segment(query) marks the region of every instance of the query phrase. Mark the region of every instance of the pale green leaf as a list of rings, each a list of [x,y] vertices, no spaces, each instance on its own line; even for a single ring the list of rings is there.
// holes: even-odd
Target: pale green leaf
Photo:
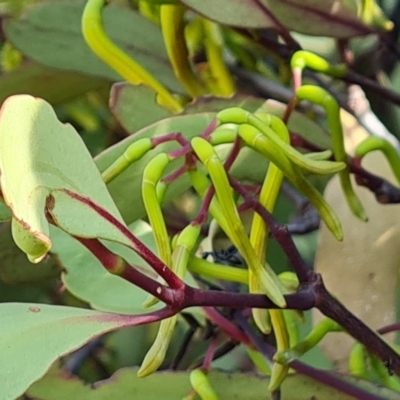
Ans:
[[[5,303],[0,305],[0,352],[1,356],[0,371],[0,379],[1,385],[0,400],[10,400],[22,395],[29,386],[44,375],[53,362],[60,357],[73,351],[97,336],[116,329],[128,326],[134,326],[137,322],[134,317],[124,316],[68,307],[46,305],[42,304]]]
[[[277,26],[257,0],[204,0],[200,1],[194,0],[180,0],[180,2],[202,15],[221,24],[230,25],[245,28],[269,28]]]
[[[361,4],[357,1],[329,0],[260,0],[261,4],[274,15],[283,26],[290,30],[309,35],[318,36],[326,36],[338,38],[350,38],[354,36],[367,35],[375,31],[361,22],[359,18]]]
[[[155,373],[145,378],[137,378],[137,368],[126,368],[116,372],[111,378],[89,387],[77,378],[66,377],[56,370],[52,371],[28,390],[26,395],[43,400],[54,400],[54,393],[57,393],[57,400],[107,400],[114,398],[121,400],[141,399],[152,400],[172,400],[183,399],[191,389],[188,372],[167,371]],[[208,376],[211,385],[218,395],[220,400],[259,400],[268,398],[267,390],[269,379],[255,374],[245,373],[227,373],[211,370]],[[282,384],[281,400],[308,400],[312,399],[325,400],[350,400],[354,398],[322,383],[302,375],[289,375]],[[366,392],[379,398],[396,400],[400,399],[400,395],[388,389],[376,386],[368,382],[352,379],[351,383],[362,387]]]
[[[59,122],[51,106],[43,100],[26,95],[17,95],[9,98],[3,105],[0,116],[0,180],[2,191],[6,204],[11,208],[13,215],[13,236],[19,246],[35,261],[41,260],[51,246],[49,235],[49,225],[45,212],[45,207],[60,227],[75,236],[102,238],[129,243],[120,231],[94,209],[94,204],[107,211],[111,216],[122,223],[122,219],[106,188],[92,159],[81,138],[71,125]]]
[[[122,78],[110,67],[94,54],[84,41],[81,31],[81,20],[86,0],[74,0],[64,1],[57,0],[49,2],[42,2],[27,9],[19,19],[7,21],[5,28],[7,37],[13,45],[25,55],[38,62],[50,67],[79,72],[104,78],[114,81],[118,81]],[[160,80],[164,85],[175,92],[184,93],[183,88],[174,75],[168,59],[161,33],[159,27],[148,20],[137,12],[111,3],[105,7],[103,14],[105,30],[112,40],[124,51]]]
[[[106,79],[82,74],[77,72],[69,71],[64,71],[43,66],[34,62],[26,62],[17,68],[0,76],[0,104],[9,96],[22,93],[42,98],[54,105],[70,100],[91,90],[95,90],[106,87],[111,83]]]

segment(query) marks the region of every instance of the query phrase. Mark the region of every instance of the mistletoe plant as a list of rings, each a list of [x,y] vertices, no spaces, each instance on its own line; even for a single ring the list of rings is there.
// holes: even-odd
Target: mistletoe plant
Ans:
[[[364,156],[377,149],[385,155],[400,185],[400,161],[395,149],[385,140],[370,136],[358,146],[354,158],[346,154],[338,102],[327,90],[315,85],[302,85],[302,71],[307,68],[335,78],[347,78],[350,73],[347,64],[332,65],[317,55],[301,50],[291,53],[290,67],[293,78],[293,96],[287,105],[260,101],[249,111],[231,96],[236,92],[234,80],[224,60],[220,25],[205,18],[217,9],[214,1],[205,8],[201,2],[138,2],[140,13],[160,24],[166,49],[174,74],[185,90],[185,94],[175,95],[147,69],[128,55],[111,40],[103,27],[104,0],[89,0],[85,4],[82,20],[82,34],[93,52],[131,84],[140,85],[135,90],[156,94],[157,105],[166,119],[144,128],[104,152],[94,161],[74,127],[60,123],[50,103],[24,94],[9,97],[2,106],[0,116],[0,159],[1,215],[3,220],[11,219],[12,238],[32,263],[39,263],[51,253],[56,255],[64,267],[62,281],[65,288],[96,310],[39,304],[5,303],[0,305],[1,399],[18,398],[46,372],[54,361],[107,332],[160,321],[157,334],[137,373],[140,378],[152,374],[162,366],[180,316],[191,322],[193,331],[212,324],[214,333],[202,362],[190,371],[190,387],[176,394],[182,398],[223,399],[230,397],[213,379],[219,375],[210,367],[223,337],[224,345],[242,345],[259,370],[269,376],[268,391],[278,399],[291,370],[318,380],[350,396],[366,399],[382,398],[356,383],[331,373],[317,370],[296,360],[316,344],[330,331],[345,331],[357,341],[350,358],[350,370],[355,377],[368,378],[367,358],[383,383],[391,389],[399,390],[400,357],[396,349],[354,315],[326,290],[322,276],[308,269],[291,236],[295,230],[279,223],[272,214],[285,179],[316,209],[322,221],[338,241],[343,239],[340,220],[308,177],[338,174],[343,193],[351,212],[362,221],[369,219],[350,179],[370,189],[381,203],[399,202],[400,189],[364,169],[361,164]],[[306,28],[292,26],[288,5],[273,0],[264,2],[230,2],[237,7],[253,11],[252,28],[267,24],[277,30],[289,45],[294,43],[287,28],[301,31]],[[293,134],[288,128],[298,103],[304,100],[323,108],[330,136],[310,140],[312,133]],[[202,256],[201,240],[211,222],[223,233],[247,268],[221,263],[214,251],[215,263]],[[172,236],[162,205],[190,189],[198,206],[192,218]],[[374,2],[364,1],[362,10],[349,15],[346,35],[376,32],[368,24],[391,28]],[[287,257],[293,271],[280,274],[265,260],[270,237],[275,239]],[[227,105],[207,112],[190,113],[190,101],[206,94],[229,98]],[[302,341],[298,337],[298,325],[304,310],[319,309],[326,317]],[[195,70],[190,60],[191,50],[202,43],[208,68]],[[185,35],[187,5],[202,14],[193,25],[192,36]],[[260,185],[251,185],[240,176],[245,168],[248,177]],[[343,4],[333,25],[343,23]],[[174,365],[179,363],[187,346],[185,342]],[[252,159],[257,161],[255,171],[248,170]],[[115,188],[123,188],[124,196],[116,196]],[[242,215],[251,214],[251,222],[246,224]],[[274,345],[268,344],[264,337],[273,338]],[[139,220],[146,213],[149,224]],[[264,14],[253,13],[262,6]]]

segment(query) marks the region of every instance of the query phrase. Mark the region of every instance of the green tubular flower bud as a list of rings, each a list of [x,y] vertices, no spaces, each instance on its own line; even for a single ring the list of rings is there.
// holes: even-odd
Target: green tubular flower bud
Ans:
[[[327,334],[331,332],[342,332],[343,328],[338,324],[334,321],[328,318],[325,318],[319,322],[303,340],[299,342],[294,346],[287,350],[282,351],[278,351],[274,356],[274,361],[275,361],[281,364],[286,364],[295,359],[300,357],[312,348],[316,346],[325,336]]]
[[[368,380],[369,376],[368,372],[367,355],[364,346],[358,342],[354,344],[350,353],[348,367],[350,374],[358,378],[364,379]]]
[[[103,182],[108,183],[120,174],[134,162],[138,160],[145,155],[148,151],[152,149],[152,143],[150,138],[144,138],[140,139],[129,146],[121,156],[109,167],[102,173]]]
[[[219,400],[219,398],[214,390],[210,384],[208,379],[205,373],[199,369],[194,369],[190,374],[190,381],[193,388],[202,400]]]
[[[271,372],[271,376],[268,388],[268,391],[272,392],[278,389],[280,389],[279,388],[286,377],[289,371],[289,365],[283,365],[275,362],[273,365]]]
[[[144,377],[149,375],[156,371],[160,366],[164,360],[170,342],[173,334],[175,325],[177,320],[177,316],[174,316],[161,321],[158,333],[156,338],[153,344],[143,360],[142,364],[137,373],[137,377]]]
[[[248,118],[248,123],[256,128],[265,136],[267,140],[271,141],[276,147],[280,151],[296,165],[307,171],[319,174],[330,174],[338,172],[342,170],[347,166],[343,162],[323,161],[316,161],[307,157],[296,150],[278,136],[271,128],[266,125],[258,118],[256,116],[250,115]]]
[[[273,212],[280,189],[284,175],[282,171],[274,164],[270,163],[259,197],[259,201],[269,212]],[[268,228],[265,223],[259,215],[255,214],[253,218],[250,234],[250,241],[255,250],[256,254],[260,261],[265,260],[268,241]],[[273,329],[276,341],[278,351],[282,351],[288,349],[290,345],[289,335],[284,316],[283,311],[279,310],[269,310],[270,323]],[[270,391],[277,390],[287,375],[290,367],[274,363],[271,373],[271,378],[269,386]],[[284,124],[277,120],[271,118],[269,124],[274,126],[276,134],[285,142],[289,142],[289,134]],[[252,274],[250,274],[250,288],[258,289],[258,283],[252,280]],[[258,325],[261,329],[263,325],[259,326],[261,315],[257,315],[253,309],[253,318],[258,318]]]
[[[197,257],[192,257],[189,261],[188,266],[188,270],[203,276],[206,276],[211,278],[234,282],[242,283],[247,285],[249,279],[248,275],[248,271],[243,269],[209,262],[209,261],[201,259]]]
[[[161,204],[163,200],[168,187],[168,186],[165,182],[159,181],[156,185],[156,193],[158,201]]]
[[[244,258],[248,266],[258,278],[262,287],[264,293],[274,302],[281,307],[284,307],[286,303],[283,296],[280,283],[273,271],[264,269],[255,255],[254,250],[251,245],[237,211],[232,192],[224,167],[221,161],[211,145],[204,139],[198,137],[191,140],[192,147],[196,154],[207,169],[214,185],[217,197],[219,203],[224,205],[221,209],[223,215],[230,228],[225,232],[233,243],[238,249]],[[219,222],[218,216],[213,217]],[[220,224],[221,228],[225,228]]]
[[[253,363],[259,371],[267,376],[271,376],[271,369],[269,364],[265,357],[259,352],[249,347],[246,347],[246,351],[249,357]],[[271,368],[272,366],[273,362],[272,364],[271,362]]]
[[[400,184],[400,159],[398,154],[395,148],[386,140],[378,137],[370,136],[360,143],[355,150],[355,156],[363,157],[370,152],[380,150],[385,156],[388,161],[393,173]]]
[[[210,137],[210,143],[214,146],[221,144],[229,143],[233,143],[237,136],[237,128],[233,129],[222,126],[214,130]]]
[[[275,335],[277,351],[280,352],[285,351],[290,348],[290,342],[289,335],[284,316],[283,311],[279,310],[270,310],[271,321]],[[274,363],[271,373],[271,378],[268,389],[270,391],[274,391],[279,388],[283,381],[286,377],[288,373],[289,369],[289,365],[285,364]]]
[[[282,181],[284,175],[280,169],[274,164],[270,163],[268,169],[259,197],[260,202],[269,212],[273,212],[276,200],[279,193]],[[250,233],[250,242],[255,251],[257,257],[262,264],[266,257],[266,252],[268,240],[268,228],[261,216],[255,213],[253,217]],[[265,334],[271,332],[271,322],[274,329],[275,335],[287,335],[285,328],[273,326],[279,322],[283,322],[275,314],[275,310],[252,309],[253,319],[260,330]],[[257,277],[249,270],[249,287],[250,293],[259,293],[261,288]],[[289,140],[289,135],[284,125],[277,125],[279,135],[287,141]],[[271,124],[271,116],[263,114],[262,117],[266,123]],[[281,343],[286,341],[278,339],[277,342]]]
[[[304,155],[308,158],[316,161],[327,160],[331,158],[333,153],[332,152],[331,150],[324,150],[326,151],[316,152],[307,153]]]
[[[176,242],[172,256],[172,269],[178,277],[183,279],[186,273],[188,262],[192,252],[200,235],[201,227],[200,225],[193,225],[189,224],[191,225],[186,226],[179,235]]]
[[[328,203],[323,198],[319,192],[307,181],[299,169],[295,169],[291,163],[278,149],[274,149],[270,142],[266,141],[266,139],[257,129],[250,125],[244,124],[239,127],[239,134],[246,144],[263,155],[279,168],[294,185],[297,189],[305,195],[317,209],[323,220],[327,226],[338,240],[343,240],[343,235],[340,223],[337,217]]]
[[[189,56],[184,35],[185,25],[184,16],[186,9],[178,4],[163,4],[160,8],[160,19],[162,32],[166,49],[175,75],[185,88],[192,98],[198,97],[205,93],[205,90],[194,73],[189,62]]]
[[[350,171],[348,165],[348,158],[344,146],[343,130],[340,119],[340,109],[338,104],[334,98],[327,92],[323,89],[312,85],[304,85],[296,91],[296,100],[307,100],[323,107],[325,110],[327,116],[329,128],[331,133],[333,152],[336,160],[345,163],[346,167],[342,170],[339,173],[340,182],[348,204],[353,213],[359,218],[364,221],[368,219],[364,209],[360,201],[354,191],[350,179]]]
[[[85,40],[94,53],[111,67],[130,83],[137,84],[142,83],[155,90],[163,104],[175,113],[179,113],[182,109],[181,105],[166,88],[145,69],[142,66],[132,59],[111,41],[104,30],[102,20],[102,10],[104,6],[105,0],[88,0],[85,7],[82,18],[82,32]]]
[[[171,251],[169,237],[156,191],[156,185],[161,178],[164,170],[169,162],[169,156],[165,153],[160,153],[151,160],[144,169],[143,175],[142,190],[143,200],[150,223],[152,227],[160,259],[167,265],[171,266]]]
[[[152,226],[153,234],[156,244],[159,257],[167,266],[171,266],[171,248],[168,233],[160,204],[156,187],[164,171],[170,160],[166,153],[161,153],[156,156],[148,163],[143,172],[142,191],[143,202],[149,219],[150,225]],[[144,303],[144,307],[149,307],[157,303],[159,301],[153,296],[149,296]]]
[[[255,323],[259,330],[264,334],[269,334],[272,330],[270,314],[270,310],[266,309],[259,309],[256,308],[252,309],[252,316]],[[254,291],[255,287],[254,283],[252,283],[252,287],[250,287],[250,281],[249,283],[250,293],[254,294],[261,293],[262,293],[262,290],[256,291]],[[259,285],[257,285],[256,289],[259,289]]]
[[[296,320],[296,312],[298,311],[288,310],[284,310],[282,311],[285,321],[285,323],[288,334],[289,340],[289,346],[292,347],[296,345],[298,343],[299,339],[299,331],[298,326]]]
[[[160,366],[163,361],[171,339],[177,319],[177,315],[162,321],[161,321],[158,333],[154,343],[148,352],[138,372],[138,377],[143,377],[148,375],[155,371]],[[172,266],[171,268],[179,278],[184,278],[186,271],[188,261],[192,251],[195,246],[200,233],[201,225],[187,225],[179,235],[176,242],[172,256]]]
[[[400,392],[400,380],[396,375],[391,375],[386,366],[374,355],[370,353],[370,364],[372,368],[383,384],[385,386],[395,391]]]
[[[221,97],[231,97],[235,92],[235,86],[234,81],[226,64],[223,57],[224,47],[223,39],[221,29],[221,27],[216,23],[204,18],[200,21],[202,21],[204,37],[203,43],[207,59],[208,68],[209,70],[212,83],[209,87],[214,94]]]
[[[299,286],[299,281],[297,276],[294,272],[288,271],[284,271],[278,275],[278,277],[290,293],[292,293],[296,292]]]
[[[221,124],[228,123],[232,123],[240,125],[241,124],[247,123],[248,119],[248,117],[250,114],[249,112],[241,108],[237,107],[232,107],[221,111],[217,114],[216,118],[220,123]]]
[[[341,64],[333,66],[327,61],[319,56],[313,53],[304,50],[300,50],[293,54],[291,61],[291,69],[297,69],[302,70],[307,67],[316,71],[330,75],[336,77],[342,77],[348,72],[348,68],[345,64]]]

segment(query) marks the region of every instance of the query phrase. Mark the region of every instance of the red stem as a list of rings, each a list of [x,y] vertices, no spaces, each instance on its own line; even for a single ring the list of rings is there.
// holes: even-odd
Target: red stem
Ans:
[[[179,290],[183,294],[183,288],[185,287],[185,283],[144,244],[137,238],[130,231],[125,225],[107,211],[93,202],[90,198],[85,197],[66,189],[62,190],[71,197],[89,207],[116,228],[131,244],[129,247],[133,250],[151,266],[157,274],[163,278],[170,288]],[[47,210],[51,213],[51,209]],[[54,214],[53,216],[55,221]]]
[[[203,307],[203,311],[209,320],[214,323],[218,326],[232,339],[243,344],[250,345],[251,341],[246,334],[242,331],[234,324],[217,311],[214,307]]]

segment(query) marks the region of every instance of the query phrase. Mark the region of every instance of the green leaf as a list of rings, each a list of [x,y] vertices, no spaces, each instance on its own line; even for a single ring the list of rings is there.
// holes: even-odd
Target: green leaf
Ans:
[[[354,36],[366,35],[376,32],[361,21],[358,17],[359,11],[359,2],[332,0],[326,0],[322,1],[316,0],[260,0],[260,3],[275,16],[280,23],[288,29],[304,34],[316,36],[327,36],[337,38],[350,38]]]
[[[6,34],[11,43],[24,54],[34,60],[50,67],[79,72],[104,78],[114,81],[122,80],[120,76],[94,54],[86,44],[81,33],[81,18],[86,0],[78,0],[62,1],[56,1],[39,3],[27,9],[20,19],[7,21],[5,28]],[[114,42],[171,90],[182,93],[184,90],[173,74],[166,52],[161,34],[160,29],[137,12],[110,3],[105,9],[103,13],[105,29]]]
[[[204,0],[200,1],[196,0],[180,0],[181,3],[207,18],[222,24],[235,26],[245,28],[271,28],[277,26],[259,3],[258,1],[254,0]]]
[[[95,337],[107,332],[123,327],[136,325],[138,321],[135,316],[130,317],[75,308],[40,304],[28,304],[6,303],[0,305],[0,352],[2,360],[0,364],[0,379],[1,385],[0,400],[14,399],[23,394],[31,384],[42,377],[54,361],[80,347]]]
[[[54,105],[64,102],[78,96],[91,90],[95,90],[110,84],[107,79],[100,78],[69,71],[63,71],[49,68],[33,62],[27,62],[10,72],[0,75],[0,104],[9,96],[22,93],[42,98]]]
[[[183,111],[183,114],[192,114],[206,112],[217,112],[221,111],[226,108],[235,107],[240,107],[250,112],[253,112],[259,109],[265,101],[264,99],[254,97],[240,94],[236,94],[229,98],[222,98],[216,97],[209,95],[202,96],[195,99],[190,103],[186,105]]]
[[[51,106],[43,100],[26,95],[19,95],[8,98],[3,105],[0,116],[0,181],[3,195],[7,205],[11,208],[13,215],[13,236],[18,246],[27,253],[32,261],[40,261],[51,247],[51,241],[49,237],[49,225],[44,208],[50,213],[56,224],[69,233],[76,236],[103,238],[129,244],[124,235],[94,207],[107,210],[110,215],[122,224],[122,219],[108,192],[94,163],[82,140],[73,127],[59,122]]]
[[[163,119],[171,116],[171,113],[156,103],[156,93],[151,89],[145,86],[141,85],[136,86],[126,82],[121,82],[113,85],[111,89],[109,102],[111,110],[115,117],[129,133],[133,133],[151,124]]]
[[[316,36],[325,36],[341,38],[347,38],[374,33],[373,29],[364,24],[358,17],[360,13],[358,2],[331,0],[318,1],[314,0],[262,0],[258,1],[252,0],[205,0],[201,1],[191,0],[180,0],[180,2],[202,15],[221,24],[245,28],[273,28],[278,25],[276,21],[289,30]]]
[[[154,91],[145,86],[141,85],[136,86],[126,82],[119,82],[112,86],[110,94],[110,108],[115,117],[126,130],[131,134],[135,133],[153,123],[172,116],[172,114],[156,103],[156,96]],[[264,99],[241,95],[236,95],[231,98],[219,98],[211,96],[206,96],[200,97],[187,104],[181,114],[191,114],[209,112],[217,112],[229,107],[238,106],[252,112],[258,109],[264,103]]]
[[[126,368],[118,371],[109,379],[90,386],[76,378],[67,377],[55,369],[31,387],[27,392],[27,396],[43,400],[54,400],[54,393],[57,393],[57,400],[68,400],[73,399],[107,400],[113,398],[121,400],[131,400],[133,396],[138,399],[157,400],[161,399],[170,400],[181,399],[188,394],[191,389],[189,378],[189,372],[157,372],[145,378],[137,378],[137,368]],[[268,379],[254,374],[237,373],[229,374],[221,372],[210,371],[208,378],[213,388],[218,395],[220,400],[258,400],[266,398]],[[325,400],[352,400],[352,397],[305,376],[299,375],[290,375],[284,381],[282,387],[282,400],[308,400],[312,399]],[[351,379],[351,383],[361,385],[372,395],[383,398],[396,400],[400,398],[398,394],[385,388],[377,387],[370,383]]]

